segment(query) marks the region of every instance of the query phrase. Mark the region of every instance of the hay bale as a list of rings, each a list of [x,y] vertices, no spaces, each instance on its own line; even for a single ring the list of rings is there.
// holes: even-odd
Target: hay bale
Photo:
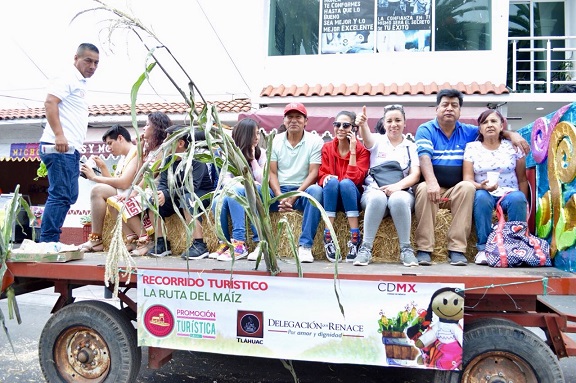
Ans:
[[[373,248],[373,261],[379,263],[400,263],[399,256],[400,252],[397,234],[392,218],[388,216],[383,219],[377,232]],[[440,209],[437,216],[435,231],[435,247],[432,256],[432,261],[440,263],[447,261],[446,236],[452,220],[450,211],[446,209]],[[301,233],[302,213],[298,211],[292,212],[271,212],[270,216],[273,230],[275,231],[280,219],[285,218],[292,231],[297,246],[298,240]],[[343,212],[338,212],[334,224],[336,239],[339,243],[343,257],[348,253],[347,243],[350,235],[347,218]],[[202,221],[204,239],[210,251],[215,251],[219,242],[216,234],[214,217],[210,211],[209,218]],[[312,249],[313,257],[318,260],[325,259],[323,241],[324,224],[322,220],[319,225]],[[288,235],[285,231],[280,234],[282,239],[279,244],[278,255],[284,257],[292,257]],[[477,240],[474,227],[468,240],[468,245],[466,253],[468,260],[472,262],[476,252],[475,245]],[[247,225],[247,239],[246,244],[251,252],[256,245],[252,242],[252,235],[249,225]],[[411,243],[414,244],[414,235],[416,227],[415,216],[412,215]],[[360,229],[363,234],[363,212],[360,212]],[[185,238],[185,232],[179,238]],[[229,221],[229,228],[231,233],[231,225]]]
[[[165,234],[167,239],[170,243],[173,255],[179,255],[188,249],[186,228],[184,224],[176,214],[169,217],[164,220],[165,228]],[[116,225],[116,217],[113,217],[108,210],[104,220],[102,238],[103,236],[104,251],[108,251],[111,241],[115,223]]]

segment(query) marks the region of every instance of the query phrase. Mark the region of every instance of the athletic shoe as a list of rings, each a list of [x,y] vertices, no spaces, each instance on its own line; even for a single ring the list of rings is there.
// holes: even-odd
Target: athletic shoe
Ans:
[[[452,265],[459,266],[463,266],[467,265],[468,262],[466,258],[462,252],[450,251],[449,252],[450,264]]]
[[[419,265],[418,259],[416,257],[412,248],[410,247],[406,247],[401,249],[400,259],[404,266],[408,267],[417,266]]]
[[[311,249],[310,247],[299,246],[298,251],[298,257],[300,261],[300,263],[312,263],[314,262],[314,258],[312,254]]]
[[[226,251],[228,250],[228,248],[227,244],[223,242],[219,242],[219,243],[218,247],[216,251],[209,254],[208,258],[211,259],[216,259]]]
[[[150,255],[156,257],[164,257],[172,254],[170,246],[170,242],[168,241],[163,237],[158,237],[150,252]]]
[[[486,256],[485,251],[482,250],[477,253],[475,257],[475,264],[482,265],[488,265],[487,257]]]
[[[346,258],[346,262],[351,263],[356,259],[358,251],[359,243],[355,243],[351,241],[348,241],[347,245],[349,250]]]
[[[188,251],[181,256],[185,259],[193,260],[203,259],[208,257],[209,253],[206,245],[204,241],[200,239],[194,239],[192,246],[188,250]]]
[[[260,243],[258,243],[254,250],[251,252],[249,254],[247,258],[248,261],[255,261],[257,260],[259,255],[261,252],[261,250]]]
[[[327,258],[330,262],[336,262],[336,250],[335,245],[331,237],[329,232],[325,233],[324,242],[325,254]]]
[[[248,256],[248,251],[245,245],[244,241],[239,241],[232,239],[231,243],[232,243],[233,247],[234,259],[237,260],[245,258]],[[232,257],[230,249],[228,249],[217,258],[218,261],[232,261]]]
[[[367,266],[371,261],[372,255],[372,251],[368,247],[363,244],[362,244],[359,249],[357,253],[356,258],[353,263],[354,266]]]
[[[354,231],[356,232],[351,232],[351,240],[347,242],[348,249],[348,253],[346,258],[346,262],[353,263],[356,258],[359,246],[361,242],[361,237],[359,231]]]
[[[420,249],[417,253],[416,257],[419,265],[424,266],[428,266],[432,265],[431,257],[430,252],[424,251],[420,251]]]

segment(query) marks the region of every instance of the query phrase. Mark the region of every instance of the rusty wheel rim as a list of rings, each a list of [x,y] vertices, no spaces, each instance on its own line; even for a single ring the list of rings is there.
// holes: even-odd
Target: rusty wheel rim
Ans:
[[[55,344],[54,353],[54,357],[56,368],[63,379],[67,382],[96,383],[104,381],[110,369],[110,354],[108,346],[99,333],[90,328],[80,326],[76,326],[68,329],[61,333]]]
[[[538,383],[538,380],[531,366],[523,359],[509,352],[497,351],[484,353],[471,360],[466,367],[463,374],[461,383]]]

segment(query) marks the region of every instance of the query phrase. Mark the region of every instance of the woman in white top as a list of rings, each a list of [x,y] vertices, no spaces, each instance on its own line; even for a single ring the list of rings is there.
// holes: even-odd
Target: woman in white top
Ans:
[[[404,179],[392,184],[379,186],[372,176],[368,175],[365,180],[365,185],[361,200],[361,205],[364,211],[364,237],[356,258],[354,265],[366,265],[370,262],[372,255],[372,248],[376,233],[384,216],[388,214],[392,216],[398,235],[400,247],[400,260],[406,266],[419,266],[410,242],[411,215],[414,204],[414,196],[410,188],[418,182],[420,177],[420,166],[415,143],[405,138],[403,133],[406,123],[405,113],[402,105],[389,105],[384,108],[383,127],[379,134],[373,134],[367,123],[366,106],[356,120],[365,146],[370,151],[370,168],[392,161],[398,162],[403,172]]]
[[[463,179],[471,182],[476,186],[473,214],[478,240],[476,245],[478,252],[475,259],[476,264],[488,264],[484,251],[486,242],[492,226],[492,214],[498,200],[505,195],[501,203],[503,209],[510,221],[527,221],[527,207],[528,185],[526,175],[525,158],[522,152],[516,150],[510,141],[503,139],[503,131],[506,127],[506,121],[499,111],[493,110],[486,110],[478,117],[479,135],[478,140],[467,144],[464,154],[463,171]],[[488,182],[487,172],[499,172],[498,181],[492,184]]]

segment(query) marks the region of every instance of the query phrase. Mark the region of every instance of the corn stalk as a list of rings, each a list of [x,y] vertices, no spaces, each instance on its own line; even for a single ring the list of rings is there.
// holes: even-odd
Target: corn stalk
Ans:
[[[276,255],[280,239],[285,235],[290,239],[292,253],[296,259],[299,275],[303,276],[297,252],[297,242],[285,220],[280,220],[276,228],[271,227],[270,206],[281,199],[293,196],[310,199],[311,203],[320,210],[322,218],[335,240],[336,235],[327,215],[319,202],[306,193],[294,191],[271,197],[268,182],[269,167],[271,151],[267,150],[268,158],[260,193],[250,171],[250,168],[243,155],[229,135],[225,133],[215,107],[207,102],[185,69],[171,52],[150,29],[146,27],[136,18],[124,12],[111,7],[99,0],[94,0],[100,6],[81,12],[75,16],[91,11],[105,11],[113,14],[115,18],[109,20],[110,25],[108,32],[109,39],[116,28],[126,29],[134,33],[148,51],[147,62],[145,69],[133,86],[131,94],[132,116],[133,127],[137,130],[135,105],[140,86],[149,79],[149,73],[158,66],[190,107],[188,128],[168,138],[160,148],[163,158],[173,158],[166,164],[145,164],[135,179],[144,178],[147,187],[152,188],[152,195],[156,195],[151,168],[157,171],[167,170],[169,174],[168,180],[174,180],[175,174],[181,171],[186,175],[184,188],[193,193],[194,189],[192,181],[192,161],[197,160],[217,166],[221,170],[216,191],[232,198],[244,207],[248,218],[254,225],[260,237],[262,254],[257,263],[257,268],[262,258],[265,262],[267,271],[272,275],[280,273]],[[188,80],[188,93],[182,89],[158,59],[156,52],[159,49],[165,50]],[[209,194],[189,202],[193,209],[193,218],[209,217],[201,201],[214,196]],[[178,139],[186,134],[191,134],[192,142],[185,153],[175,153],[174,149]],[[191,243],[191,236],[195,223],[195,219],[188,223],[176,208],[179,217],[186,226],[188,243]],[[334,263],[334,288],[343,316],[344,311],[339,298],[337,281],[338,273],[338,263]],[[183,190],[175,187],[171,181],[170,194],[182,199]],[[245,196],[238,195],[233,190],[235,185],[242,185],[246,191]],[[218,238],[224,240],[222,229],[217,218],[215,224]],[[195,132],[200,130],[205,132],[205,140],[194,140]],[[231,172],[234,176],[233,180],[224,184],[222,175]],[[199,111],[196,107],[195,98],[198,93],[202,101],[202,107]],[[175,171],[171,166],[177,155],[181,158]],[[274,135],[270,134],[267,139],[267,147],[271,148]],[[215,215],[219,216],[222,204],[217,203]],[[146,43],[144,37],[155,42],[153,48]],[[108,257],[118,257],[120,252],[109,252]],[[157,214],[157,203],[153,203],[150,209]],[[337,257],[340,257],[340,249],[336,239]],[[141,188],[137,188],[140,194],[145,193]],[[122,231],[116,230],[119,236]]]
[[[0,224],[0,297],[6,296],[8,305],[8,318],[12,319],[16,318],[18,324],[21,324],[21,318],[15,295],[15,291],[12,285],[14,281],[13,276],[7,266],[6,262],[9,258],[12,247],[11,243],[13,223],[16,222],[21,225],[17,220],[18,213],[22,207],[27,213],[30,220],[34,217],[27,202],[19,193],[19,185],[17,185],[13,196],[4,207],[4,214]],[[5,323],[5,317],[1,309],[0,311],[0,324],[5,333],[14,353],[14,348]]]

